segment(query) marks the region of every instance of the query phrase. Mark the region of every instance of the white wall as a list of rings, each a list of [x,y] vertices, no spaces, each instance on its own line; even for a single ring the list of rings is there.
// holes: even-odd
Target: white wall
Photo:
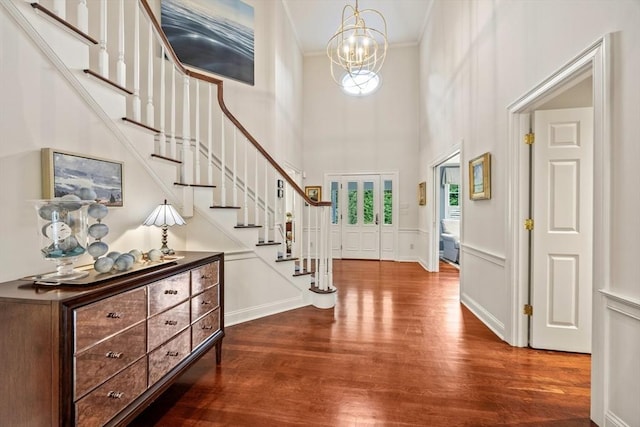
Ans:
[[[390,47],[381,72],[382,80],[381,87],[371,95],[360,97],[347,96],[331,78],[328,56],[324,55],[305,56],[304,60],[303,143],[304,170],[306,174],[305,185],[322,185],[324,173],[399,172],[399,228],[402,234],[416,234],[417,225],[418,115],[418,46]],[[416,259],[408,246],[399,248],[399,256],[404,259]],[[408,245],[414,243],[410,237],[401,240]],[[329,193],[324,189],[323,198],[327,198]]]
[[[602,36],[613,32],[612,97],[612,218],[610,283],[595,283],[597,289],[609,287],[620,298],[615,302],[625,307],[622,311],[605,309],[604,304],[612,305],[612,298],[594,298],[597,310],[606,311],[603,321],[604,336],[594,341],[594,367],[593,418],[601,424],[640,426],[640,407],[638,403],[640,375],[640,320],[632,315],[640,297],[639,269],[637,259],[640,252],[633,236],[640,236],[640,222],[636,220],[640,205],[636,197],[630,196],[638,186],[640,178],[635,170],[640,156],[636,126],[640,111],[640,86],[636,77],[640,74],[640,3],[636,0],[524,0],[520,1],[504,0],[435,0],[420,47],[420,179],[431,180],[430,164],[462,141],[463,183],[467,182],[466,165],[469,160],[487,151],[492,153],[492,200],[470,202],[466,192],[463,196],[461,291],[462,299],[491,327],[500,335],[510,328],[510,308],[506,270],[510,261],[507,257],[507,184],[508,105],[530,90]],[[428,229],[432,220],[430,211],[420,211],[419,229]],[[619,350],[622,341],[635,356],[633,363]],[[635,396],[635,403],[625,399],[620,396]]]

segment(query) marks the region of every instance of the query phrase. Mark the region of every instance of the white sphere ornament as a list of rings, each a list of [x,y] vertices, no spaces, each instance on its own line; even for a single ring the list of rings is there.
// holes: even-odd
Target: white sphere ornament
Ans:
[[[106,273],[110,272],[114,265],[114,260],[108,257],[103,257],[97,259],[94,264],[94,268],[97,272],[102,273]]]
[[[147,256],[150,261],[159,261],[162,259],[163,253],[158,249],[152,249],[148,252]]]

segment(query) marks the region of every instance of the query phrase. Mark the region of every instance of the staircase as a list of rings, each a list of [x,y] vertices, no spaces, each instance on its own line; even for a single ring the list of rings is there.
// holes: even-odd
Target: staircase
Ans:
[[[331,203],[312,200],[234,116],[225,105],[222,80],[186,67],[180,62],[167,40],[149,3],[145,0],[48,0],[30,3],[19,0],[5,0],[0,3],[94,110],[120,142],[129,149],[173,202],[182,208],[183,217],[202,217],[243,248],[241,252],[250,253],[270,267],[272,275],[303,292],[303,303],[329,309],[336,304],[332,275],[330,221]]]

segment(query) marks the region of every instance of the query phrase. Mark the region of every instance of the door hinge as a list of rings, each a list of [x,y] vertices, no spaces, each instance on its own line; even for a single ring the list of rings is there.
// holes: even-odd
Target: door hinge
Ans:
[[[528,133],[524,135],[524,141],[526,145],[530,145],[534,144],[535,140],[535,134],[533,133]]]
[[[523,310],[523,314],[530,316],[534,315],[533,314],[533,309],[532,305],[528,304],[525,304]]]
[[[534,226],[534,220],[529,218],[524,221],[524,225],[525,229],[529,231],[533,230]]]

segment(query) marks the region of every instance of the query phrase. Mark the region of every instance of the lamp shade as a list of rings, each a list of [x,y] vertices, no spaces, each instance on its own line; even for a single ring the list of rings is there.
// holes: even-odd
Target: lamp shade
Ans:
[[[161,204],[155,208],[153,212],[149,215],[143,223],[143,225],[150,226],[154,225],[160,227],[164,226],[183,225],[187,224],[184,220],[173,206],[167,203],[166,198],[163,204]]]

